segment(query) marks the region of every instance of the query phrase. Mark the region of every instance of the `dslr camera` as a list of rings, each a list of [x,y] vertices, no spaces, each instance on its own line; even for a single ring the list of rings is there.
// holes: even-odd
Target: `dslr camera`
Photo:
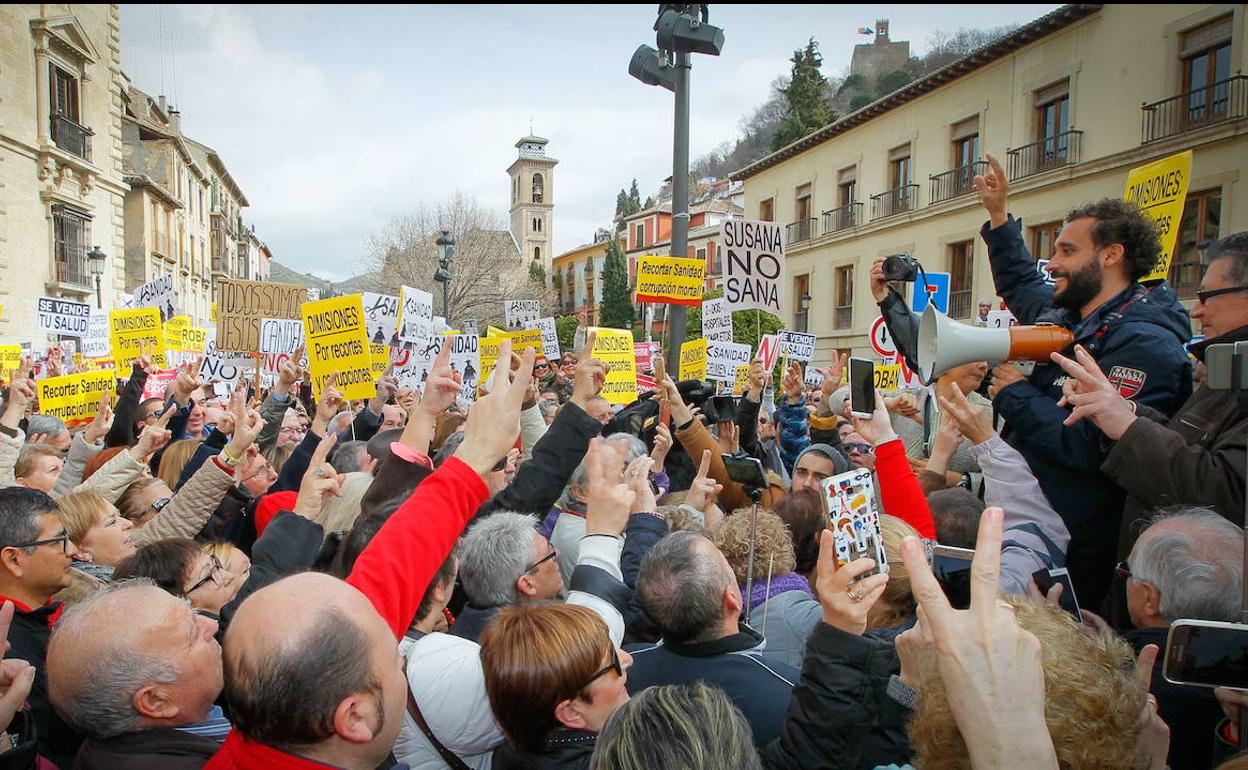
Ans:
[[[893,281],[912,282],[916,280],[919,268],[919,261],[908,253],[899,253],[885,257],[882,267],[885,281]]]

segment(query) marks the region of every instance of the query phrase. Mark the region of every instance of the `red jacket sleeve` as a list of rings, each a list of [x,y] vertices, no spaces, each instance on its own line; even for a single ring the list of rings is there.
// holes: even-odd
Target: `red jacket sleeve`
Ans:
[[[412,622],[424,593],[439,568],[451,551],[467,523],[489,495],[488,488],[476,472],[457,458],[452,457],[426,479],[384,524],[357,559],[347,581],[367,596],[398,638],[402,637]]]
[[[875,447],[876,471],[879,482],[882,507],[885,513],[904,520],[916,529],[923,538],[936,540],[936,532],[932,513],[921,487],[907,460],[904,443],[898,438]]]

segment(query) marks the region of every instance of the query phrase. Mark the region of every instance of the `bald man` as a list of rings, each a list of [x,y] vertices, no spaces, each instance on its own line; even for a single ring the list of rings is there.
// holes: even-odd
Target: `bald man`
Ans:
[[[179,770],[199,770],[218,748],[216,741],[177,729],[204,721],[222,688],[221,649],[215,638],[218,623],[194,612],[189,604],[144,579],[116,583],[64,612],[50,643],[47,660],[49,693],[54,708],[71,727],[85,736],[74,764],[75,770],[158,767]]]
[[[241,607],[227,631],[225,641],[226,694],[236,729],[228,738],[221,754],[240,752],[266,766],[289,766],[291,755],[337,767],[373,770],[383,762],[393,747],[403,720],[407,689],[394,634],[362,592],[345,582],[320,573],[303,573],[282,580],[252,595]],[[211,767],[235,767],[214,761]]]

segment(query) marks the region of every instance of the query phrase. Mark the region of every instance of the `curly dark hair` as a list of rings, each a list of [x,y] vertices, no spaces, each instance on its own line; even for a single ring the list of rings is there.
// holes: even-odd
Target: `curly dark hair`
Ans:
[[[1098,220],[1090,233],[1095,247],[1103,248],[1116,243],[1124,247],[1124,260],[1131,280],[1138,280],[1153,271],[1161,252],[1160,238],[1156,223],[1135,204],[1121,199],[1106,198],[1099,201],[1083,205],[1071,211],[1065,218],[1066,223],[1089,217]]]

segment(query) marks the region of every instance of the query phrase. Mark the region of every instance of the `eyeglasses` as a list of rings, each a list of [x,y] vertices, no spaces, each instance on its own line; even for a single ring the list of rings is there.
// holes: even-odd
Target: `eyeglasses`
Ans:
[[[546,363],[537,363],[533,366],[535,370],[540,369],[548,369],[549,365]]]
[[[223,586],[224,582],[220,577],[220,573],[223,572],[223,568],[216,555],[211,555],[210,558],[212,567],[207,576],[198,581],[185,591],[183,595],[188,595],[204,585],[210,581],[214,582],[219,586]]]
[[[280,428],[279,433],[292,434],[306,434],[307,429],[300,426],[284,426]]]
[[[594,673],[580,689],[584,690],[600,677],[611,671],[615,671],[618,676],[623,677],[623,669],[619,659],[617,650],[613,642],[610,646],[611,654],[611,663]]]
[[[1115,565],[1115,573],[1116,575],[1125,579],[1130,579],[1134,577],[1131,571],[1127,560],[1122,560]]]
[[[61,544],[62,552],[67,552],[69,539],[68,534],[62,534],[57,537],[15,544],[10,547],[21,548],[32,548],[43,545],[48,545],[57,543]]]
[[[531,572],[544,563],[558,556],[558,551],[552,547],[551,551],[547,555],[535,562],[527,566],[524,572],[526,574]]]
[[[869,454],[873,453],[873,447],[870,445],[862,443],[848,443],[844,445],[845,450],[850,453]]]
[[[1210,299],[1221,295],[1243,291],[1248,291],[1248,285],[1241,285],[1237,286],[1229,287],[1218,289],[1196,291],[1197,300],[1202,304],[1207,304]]]

